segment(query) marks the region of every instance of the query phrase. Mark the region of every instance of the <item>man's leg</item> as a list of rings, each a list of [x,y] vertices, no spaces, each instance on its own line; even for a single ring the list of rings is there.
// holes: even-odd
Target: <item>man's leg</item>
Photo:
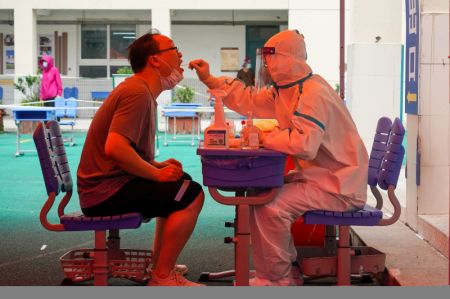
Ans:
[[[323,210],[346,211],[352,208],[352,206],[336,196],[327,193],[314,186],[298,182],[300,183],[293,183],[285,184],[280,192],[274,200],[263,206],[255,206],[251,211],[250,220],[254,265],[257,277],[272,281],[282,280],[291,276],[292,268],[292,262],[296,260],[297,254],[295,247],[293,243],[290,229],[293,222],[297,219],[305,212],[311,210]]]
[[[162,217],[157,217],[156,220],[154,236],[153,246],[152,263],[153,261],[152,269],[154,270],[156,265],[158,262],[161,244],[161,238],[165,224],[167,219]]]
[[[160,238],[159,256],[158,257],[154,272],[157,276],[162,278],[167,277],[174,268],[177,259],[192,233],[194,228],[199,214],[202,208],[204,200],[204,194],[202,191],[191,204],[186,209],[174,212],[168,216],[163,226]]]

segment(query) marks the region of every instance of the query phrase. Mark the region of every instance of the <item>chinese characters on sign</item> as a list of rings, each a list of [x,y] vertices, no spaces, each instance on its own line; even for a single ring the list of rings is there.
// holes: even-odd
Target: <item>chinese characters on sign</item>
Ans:
[[[418,105],[419,99],[418,95],[419,77],[419,53],[420,55],[419,38],[420,31],[419,22],[419,0],[406,0],[406,59],[405,82],[405,113],[418,115]]]

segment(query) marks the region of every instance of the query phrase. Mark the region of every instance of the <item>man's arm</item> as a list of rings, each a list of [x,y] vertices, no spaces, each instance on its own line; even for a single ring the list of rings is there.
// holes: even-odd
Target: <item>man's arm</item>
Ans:
[[[174,164],[171,164],[159,169],[142,159],[131,146],[130,140],[118,133],[114,132],[109,132],[105,145],[105,155],[115,163],[119,167],[130,174],[150,180],[162,182],[166,182],[177,181],[183,174],[182,168]]]
[[[264,144],[266,148],[275,150],[286,153],[300,159],[307,160],[313,160],[316,156],[324,137],[327,129],[328,121],[328,108],[326,99],[318,86],[313,85],[305,88],[298,105],[296,109],[291,116],[291,128],[282,130],[276,129],[265,137]]]

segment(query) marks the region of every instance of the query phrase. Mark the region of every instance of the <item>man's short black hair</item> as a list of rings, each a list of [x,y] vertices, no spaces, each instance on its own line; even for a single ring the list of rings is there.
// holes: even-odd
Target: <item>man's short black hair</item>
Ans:
[[[150,32],[136,39],[133,43],[129,45],[128,50],[128,59],[130,63],[132,69],[134,73],[142,71],[145,67],[149,56],[159,51],[159,44],[154,38],[155,35],[162,35],[157,29],[152,29]]]

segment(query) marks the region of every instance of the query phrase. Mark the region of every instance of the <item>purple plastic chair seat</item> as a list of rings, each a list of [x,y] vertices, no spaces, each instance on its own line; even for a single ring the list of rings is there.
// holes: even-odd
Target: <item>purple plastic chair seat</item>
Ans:
[[[304,220],[305,224],[314,224],[337,225],[344,225],[349,226],[353,225],[360,226],[373,226],[378,224],[383,215],[381,211],[372,207],[368,205],[365,205],[364,209],[351,212],[342,212],[320,211],[309,211],[304,214]]]
[[[111,216],[95,217],[89,217],[85,216],[80,212],[75,212],[70,214],[64,215],[60,218],[60,222],[64,225],[64,231],[77,231],[100,230],[127,229],[131,229],[138,228],[142,222],[142,218],[141,214],[137,213],[130,213],[118,215]]]

